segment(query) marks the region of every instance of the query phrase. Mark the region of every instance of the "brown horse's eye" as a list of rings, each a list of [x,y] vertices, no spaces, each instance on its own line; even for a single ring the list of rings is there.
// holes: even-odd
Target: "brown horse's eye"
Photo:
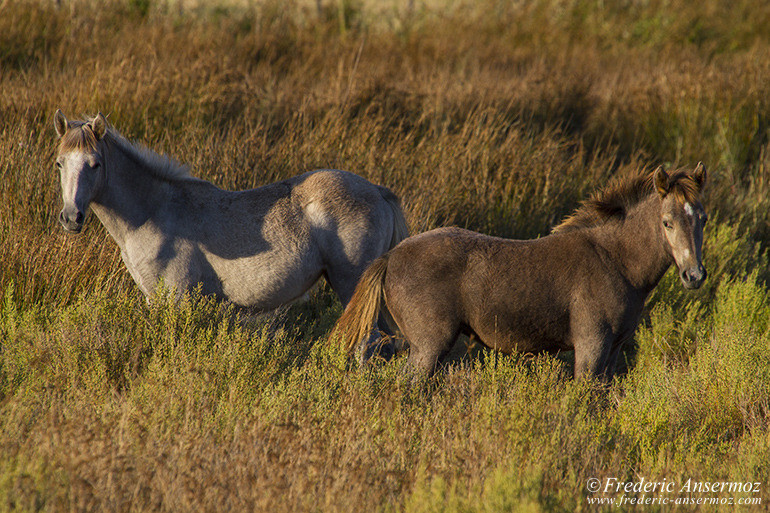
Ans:
[[[672,229],[673,225],[669,221],[665,220],[663,222],[663,226],[667,229]]]
[[[62,165],[60,161],[56,161],[55,163],[55,167],[58,169],[61,169],[62,167]]]

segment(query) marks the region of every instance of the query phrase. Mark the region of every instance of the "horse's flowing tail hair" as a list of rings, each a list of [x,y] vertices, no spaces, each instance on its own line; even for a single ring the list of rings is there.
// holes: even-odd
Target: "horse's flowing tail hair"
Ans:
[[[366,338],[369,334],[378,317],[384,298],[384,287],[389,255],[387,253],[374,261],[362,275],[351,299],[342,315],[333,329],[332,334],[342,338],[347,347],[348,351],[352,351],[358,343]]]

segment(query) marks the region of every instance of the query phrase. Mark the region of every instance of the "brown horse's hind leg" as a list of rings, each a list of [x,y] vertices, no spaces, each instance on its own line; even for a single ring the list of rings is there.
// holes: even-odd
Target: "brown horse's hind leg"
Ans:
[[[455,343],[459,334],[459,326],[453,326],[449,322],[441,326],[432,325],[429,329],[423,330],[419,333],[404,333],[409,343],[409,356],[407,360],[407,369],[416,379],[430,377],[444,358],[450,351]]]
[[[460,333],[461,326],[453,301],[436,302],[429,299],[440,294],[416,296],[404,292],[397,287],[386,287],[387,305],[390,313],[409,345],[409,355],[407,361],[407,370],[417,379],[431,376],[438,365],[452,348]]]
[[[409,371],[415,379],[420,379],[430,377],[435,371],[438,365],[451,348],[455,341],[454,339],[449,341],[443,341],[436,343],[431,343],[429,347],[420,348],[410,345],[410,352],[407,361],[407,367]]]

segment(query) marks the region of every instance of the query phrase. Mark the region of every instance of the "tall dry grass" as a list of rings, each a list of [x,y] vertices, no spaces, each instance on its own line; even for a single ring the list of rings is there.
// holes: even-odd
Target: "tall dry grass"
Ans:
[[[364,1],[231,3],[224,7],[131,0],[94,3],[5,0],[0,8],[0,326],[0,509],[146,511],[295,510],[470,511],[586,509],[588,477],[766,480],[770,466],[768,301],[770,60],[770,7],[747,1],[590,2],[586,0],[428,4],[407,1],[390,9]],[[253,187],[319,167],[343,168],[390,187],[403,198],[413,232],[451,223],[508,237],[540,237],[606,179],[656,165],[691,166],[702,159],[710,170],[706,261],[711,275],[703,291],[687,295],[669,274],[651,298],[649,314],[626,361],[628,372],[606,391],[592,383],[572,383],[561,359],[485,356],[452,366],[427,392],[410,390],[399,375],[402,361],[369,370],[349,369],[345,355],[315,342],[324,337],[341,310],[327,289],[316,293],[308,304],[242,326],[226,311],[201,298],[147,305],[121,264],[116,246],[94,218],[81,236],[65,236],[55,219],[61,202],[53,162],[56,143],[51,123],[57,107],[71,117],[102,110],[123,134],[191,166],[193,173],[231,190]]]

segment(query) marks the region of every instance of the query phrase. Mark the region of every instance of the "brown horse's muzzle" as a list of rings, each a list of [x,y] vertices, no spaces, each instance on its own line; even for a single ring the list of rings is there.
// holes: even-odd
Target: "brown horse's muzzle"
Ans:
[[[680,278],[685,288],[691,290],[700,288],[707,277],[707,272],[705,268],[702,264],[698,264],[697,267],[691,267],[680,272]]]

